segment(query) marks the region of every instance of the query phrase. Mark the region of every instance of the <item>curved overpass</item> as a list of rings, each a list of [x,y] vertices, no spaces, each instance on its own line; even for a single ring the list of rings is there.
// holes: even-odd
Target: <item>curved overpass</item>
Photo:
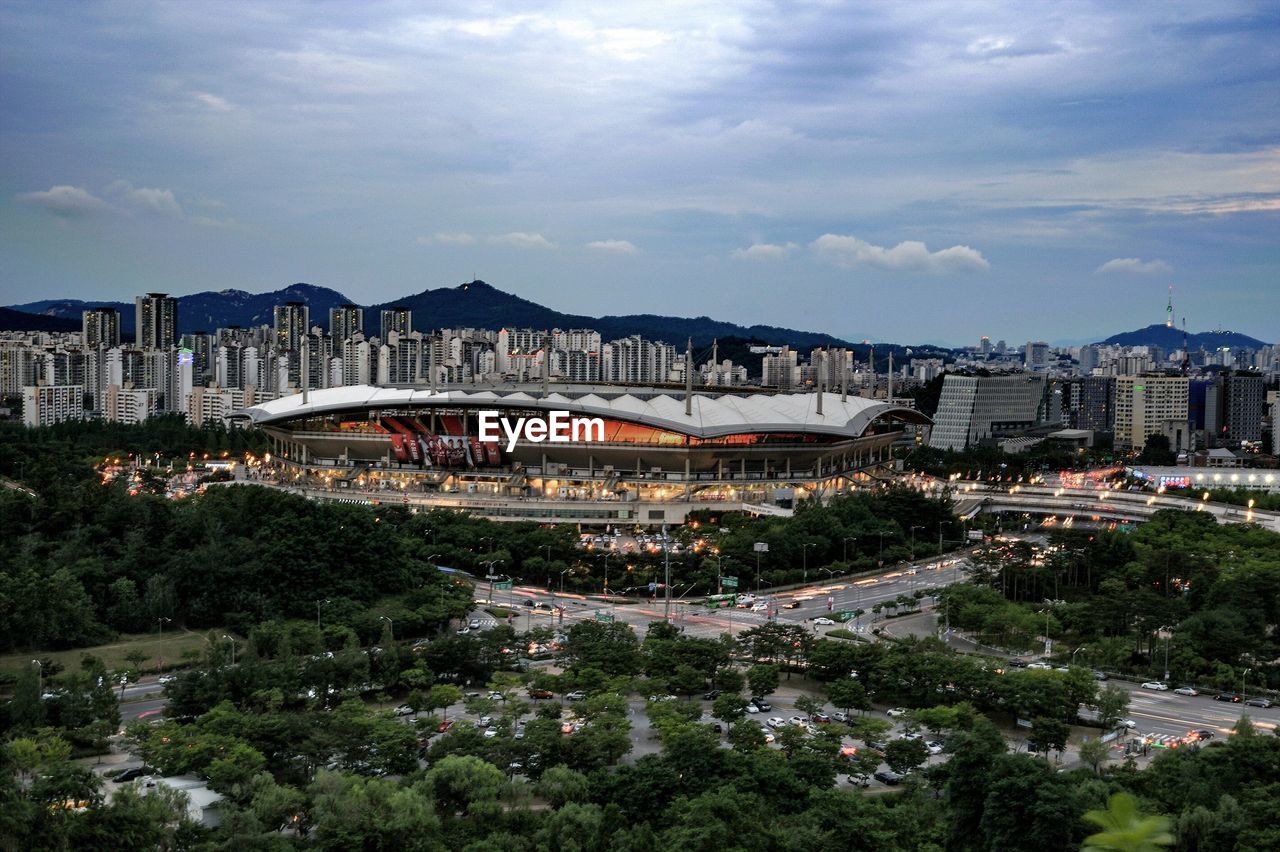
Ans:
[[[1280,533],[1280,513],[1249,509],[1236,505],[1212,502],[1166,494],[1041,486],[1018,486],[1013,490],[977,483],[959,481],[951,485],[962,489],[973,487],[953,496],[957,513],[966,518],[985,511],[1010,511],[1037,514],[1143,522],[1162,509],[1208,512],[1220,523],[1255,523],[1266,529]]]

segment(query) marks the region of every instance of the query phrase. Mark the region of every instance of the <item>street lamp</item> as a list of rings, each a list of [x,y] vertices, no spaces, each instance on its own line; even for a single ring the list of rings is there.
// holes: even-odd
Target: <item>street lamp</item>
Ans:
[[[568,572],[572,570],[572,566],[571,566],[559,572],[560,580],[560,594],[563,595],[564,591],[564,575]]]
[[[856,540],[858,536],[845,536],[843,539],[843,558],[842,560],[847,566],[848,562],[847,545],[850,540]]]
[[[384,615],[379,616],[380,620],[386,621],[389,626],[389,631],[390,631],[392,640],[394,640],[394,623],[392,618]]]
[[[236,640],[231,636],[227,634],[223,634],[221,638],[228,640],[230,642],[231,650],[231,663],[233,667],[235,666]]]
[[[807,585],[807,556],[808,548],[815,546],[816,543],[811,542],[803,544],[802,549],[803,573],[803,582]]]
[[[608,561],[611,556],[616,555],[612,552],[605,552],[602,554],[603,560],[603,569],[604,573],[603,586],[603,590],[606,595],[608,594],[608,575],[607,571],[608,567]]]
[[[171,623],[171,619],[166,617],[157,617],[158,629],[159,650],[158,657],[158,667],[162,669],[164,664],[163,657],[163,627],[165,623]]]
[[[30,661],[38,667],[38,687],[37,694],[42,700],[43,692],[43,663],[37,659]]]
[[[318,599],[315,601],[316,609],[316,617],[317,629],[321,630],[321,609],[323,605],[327,605],[332,602],[328,599]]]
[[[1241,692],[1242,702],[1246,694],[1246,682],[1247,674],[1253,670],[1250,668],[1244,668],[1242,675],[1242,687]]]
[[[924,525],[914,525],[910,527],[911,533],[911,561],[914,562],[916,558],[915,543],[915,530],[924,528]]]
[[[486,578],[489,582],[489,589],[488,600],[490,605],[494,605],[493,592],[493,583],[497,576],[493,570],[493,565],[500,564],[504,561],[502,559],[482,561],[479,564],[486,566]]]

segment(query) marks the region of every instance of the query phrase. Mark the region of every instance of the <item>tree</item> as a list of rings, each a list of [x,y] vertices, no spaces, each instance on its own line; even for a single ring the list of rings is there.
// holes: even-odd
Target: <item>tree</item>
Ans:
[[[463,692],[459,687],[449,684],[435,684],[427,694],[427,700],[424,706],[426,710],[444,709],[443,718],[447,720],[447,708],[463,700]]]
[[[536,786],[537,792],[554,808],[560,808],[571,802],[584,802],[590,799],[591,784],[586,776],[563,765],[558,765],[546,770]]]
[[[847,677],[832,681],[825,686],[830,703],[847,713],[852,710],[866,711],[870,709],[871,703],[866,693],[865,688],[859,680]]]
[[[1155,852],[1161,847],[1172,845],[1175,837],[1169,832],[1170,820],[1163,816],[1143,816],[1139,810],[1136,797],[1124,792],[1111,795],[1106,810],[1092,810],[1084,813],[1084,819],[1103,829],[1085,838],[1084,852]]]
[[[749,719],[741,719],[731,725],[728,731],[728,739],[733,749],[739,752],[751,751],[760,748],[766,744],[765,734],[757,723]]]
[[[1039,749],[1043,750],[1047,758],[1051,750],[1060,752],[1065,748],[1070,732],[1069,726],[1059,719],[1048,717],[1038,717],[1033,720],[1030,734]]]
[[[894,772],[906,773],[926,762],[930,754],[922,739],[914,739],[900,738],[890,741],[885,748],[885,761]]]
[[[1113,685],[1108,685],[1099,692],[1096,701],[1099,719],[1104,729],[1111,729],[1128,713],[1129,703],[1129,693],[1120,687]]]
[[[746,712],[747,701],[741,695],[732,693],[723,693],[715,698],[712,704],[711,712],[714,717],[723,721],[727,727],[734,725],[745,716]]]
[[[495,766],[471,755],[449,755],[437,762],[425,776],[425,781],[432,789],[437,803],[446,814],[454,814],[460,811],[468,811],[478,803],[496,801],[505,784],[503,773]]]
[[[747,681],[754,696],[766,696],[776,691],[779,685],[779,671],[777,666],[772,664],[755,664],[747,670]]]
[[[1092,737],[1082,742],[1079,752],[1081,761],[1092,768],[1096,774],[1101,774],[1101,769],[1106,763],[1110,755],[1110,746],[1099,737]]]

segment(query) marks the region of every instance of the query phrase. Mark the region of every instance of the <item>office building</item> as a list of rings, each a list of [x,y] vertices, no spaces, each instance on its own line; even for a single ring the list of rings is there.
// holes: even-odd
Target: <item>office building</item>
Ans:
[[[1235,373],[1222,376],[1222,389],[1224,438],[1233,445],[1243,441],[1256,442],[1261,441],[1263,419],[1265,407],[1265,391],[1263,377],[1257,374]]]
[[[933,448],[960,450],[996,436],[1030,428],[1040,422],[1046,381],[1042,375],[1020,374],[1001,376],[965,376],[949,374],[945,376],[929,444]]]

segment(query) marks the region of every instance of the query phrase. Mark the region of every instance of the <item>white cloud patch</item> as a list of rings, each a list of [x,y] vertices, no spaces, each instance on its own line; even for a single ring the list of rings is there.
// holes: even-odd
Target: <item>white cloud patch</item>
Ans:
[[[639,252],[638,248],[632,243],[626,240],[610,239],[593,241],[586,244],[586,248],[594,250],[612,253],[621,254],[633,255]]]
[[[1094,273],[1103,274],[1117,272],[1147,275],[1166,274],[1173,272],[1171,265],[1161,259],[1155,259],[1148,261],[1132,258],[1118,258],[1112,259],[1099,266]]]
[[[82,188],[68,185],[57,185],[48,190],[23,193],[16,196],[17,200],[23,203],[42,208],[57,216],[64,218],[78,218],[111,209],[109,204]]]
[[[968,246],[957,245],[930,253],[925,243],[917,241],[904,241],[891,248],[877,246],[853,236],[830,234],[824,234],[810,244],[810,248],[821,258],[837,266],[851,268],[861,265],[873,266],[889,270],[936,273],[964,271],[985,271],[990,269],[990,264],[980,252]]]
[[[421,245],[430,245],[434,244],[447,245],[470,245],[476,243],[476,239],[472,234],[461,232],[438,232],[433,235],[419,237],[416,242]]]
[[[488,236],[488,242],[492,244],[510,246],[523,249],[553,249],[557,246],[539,233],[512,232],[505,234]]]
[[[167,189],[140,187],[135,188],[127,181],[119,180],[114,182],[108,187],[107,192],[124,204],[132,208],[149,214],[182,219],[185,215],[172,190]]]
[[[758,261],[774,261],[784,259],[797,249],[798,245],[792,241],[784,244],[755,243],[748,247],[735,249],[729,254],[732,258],[741,260]]]
[[[209,93],[205,93],[201,92],[194,95],[196,101],[202,105],[212,110],[220,112],[230,112],[233,108],[231,103],[222,97]]]

